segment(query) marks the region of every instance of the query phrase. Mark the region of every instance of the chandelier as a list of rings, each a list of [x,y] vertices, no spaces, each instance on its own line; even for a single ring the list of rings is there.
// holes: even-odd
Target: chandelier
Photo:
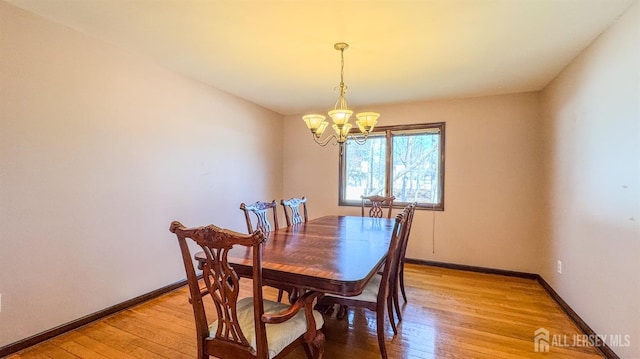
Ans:
[[[333,47],[341,52],[341,62],[340,83],[337,88],[339,95],[333,110],[327,111],[333,122],[332,128],[336,133],[330,134],[321,139],[329,123],[324,115],[318,114],[309,114],[302,117],[310,131],[315,142],[322,146],[326,146],[329,142],[342,146],[349,138],[360,144],[365,143],[367,138],[377,123],[380,114],[373,112],[364,112],[356,114],[357,121],[355,122],[359,129],[362,136],[357,136],[350,133],[352,126],[349,120],[354,111],[348,109],[345,94],[349,88],[344,83],[344,50],[348,49],[349,44],[340,42],[335,44]]]

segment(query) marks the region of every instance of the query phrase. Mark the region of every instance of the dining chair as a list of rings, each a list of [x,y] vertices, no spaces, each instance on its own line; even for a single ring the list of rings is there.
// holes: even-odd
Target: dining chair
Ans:
[[[262,282],[262,246],[266,237],[260,229],[250,234],[242,234],[212,225],[194,228],[186,228],[179,222],[173,221],[169,231],[176,234],[185,268],[195,320],[197,339],[197,358],[202,359],[212,356],[224,359],[257,359],[280,358],[296,348],[296,344],[303,345],[308,358],[320,359],[324,350],[324,336],[321,329],[324,324],[323,316],[313,309],[313,303],[319,293],[311,291],[307,292],[291,305],[263,299]],[[252,251],[252,259],[253,297],[240,298],[240,278],[227,260],[227,255],[234,246],[242,246]],[[196,274],[187,238],[191,239],[200,246],[206,256],[201,282]],[[211,298],[217,315],[207,313],[203,302],[206,297]]]
[[[393,202],[395,200],[395,196],[384,197],[386,196],[372,195],[374,196],[361,196],[362,201],[361,208],[361,216],[364,217],[365,215],[365,207],[370,207],[368,213],[369,217],[382,218],[384,214],[384,207],[388,207],[387,218],[391,218]],[[347,307],[342,304],[338,310],[337,317],[339,319],[343,318],[347,311]],[[333,309],[329,307],[328,312],[330,313]]]
[[[261,230],[267,234],[273,230],[277,230],[279,228],[277,216],[277,203],[274,199],[272,202],[266,202],[258,201],[250,205],[241,202],[240,209],[244,212],[248,233],[253,233],[253,228],[250,213],[254,214],[257,220],[256,224],[256,228]],[[285,290],[291,295],[293,293],[291,288],[281,288],[276,286],[278,293],[277,299],[279,303],[281,301]],[[268,218],[268,211],[273,210],[273,226]]]
[[[308,216],[306,204],[307,200],[306,197],[296,198],[294,197],[287,200],[281,200],[281,204],[283,207],[286,222],[288,227],[305,222],[308,222]],[[294,288],[292,289],[286,289],[290,295],[296,295],[298,288]],[[281,301],[285,289],[279,289],[278,294],[278,301]],[[301,204],[303,209],[302,215],[300,209],[300,208]]]
[[[364,290],[360,295],[352,297],[337,296],[332,294],[325,294],[323,298],[319,301],[322,306],[337,304],[341,306],[365,308],[376,312],[377,337],[381,355],[383,359],[387,359],[387,354],[385,342],[384,325],[385,311],[388,313],[392,330],[396,336],[397,330],[393,315],[393,302],[392,290],[397,274],[398,255],[402,238],[404,234],[409,210],[404,208],[396,217],[387,256],[384,263],[384,269],[381,275],[376,274],[372,277]]]
[[[404,286],[404,268],[407,246],[410,235],[413,219],[413,217],[418,203],[414,202],[409,204],[406,208],[408,212],[407,220],[405,225],[405,229],[398,253],[398,261],[397,276],[394,280],[393,291],[393,299],[396,312],[399,321],[402,321],[402,316],[399,305],[399,299],[398,288],[400,288],[405,303],[407,303],[407,299]]]
[[[375,195],[373,196],[361,196],[362,201],[361,208],[361,216],[365,217],[365,207],[370,207],[368,213],[369,217],[373,217],[382,218],[384,214],[384,208],[388,206],[387,218],[391,218],[392,206],[396,196],[390,196],[388,197]]]
[[[293,197],[287,200],[281,200],[281,204],[284,210],[287,227],[304,222],[308,222],[308,216],[306,203],[307,201],[306,197],[298,198]],[[301,215],[300,208],[301,204],[303,209],[303,213]]]
[[[248,233],[253,233],[253,228],[250,216],[250,212],[255,214],[257,220],[256,225],[256,229],[261,229],[265,234],[278,229],[277,208],[277,203],[274,199],[272,202],[264,202],[258,201],[252,204],[248,205],[244,203],[241,203],[240,208],[244,212]],[[272,212],[273,220],[273,226],[268,218],[268,212],[271,208]]]
[[[273,230],[278,230],[277,211],[277,203],[274,199],[272,202],[264,202],[258,201],[250,205],[241,202],[240,209],[244,212],[248,234],[253,233],[253,228],[250,213],[254,213],[257,220],[256,228],[261,229],[266,235]],[[268,210],[273,208],[273,219],[274,225],[272,226],[268,218]],[[203,269],[199,267],[198,269]]]

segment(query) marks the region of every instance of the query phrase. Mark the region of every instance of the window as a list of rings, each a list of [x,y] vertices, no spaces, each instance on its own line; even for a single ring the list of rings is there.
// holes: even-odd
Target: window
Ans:
[[[415,201],[420,208],[444,210],[444,145],[445,123],[394,126],[377,127],[362,146],[352,141],[347,141],[340,161],[339,205],[361,205],[361,196],[380,195],[397,197],[393,204],[400,207]]]

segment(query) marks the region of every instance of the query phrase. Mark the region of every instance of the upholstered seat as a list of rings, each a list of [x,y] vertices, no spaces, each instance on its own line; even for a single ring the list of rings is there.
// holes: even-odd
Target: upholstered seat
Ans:
[[[380,274],[373,277],[369,282],[362,293],[359,296],[349,297],[350,300],[368,302],[376,303],[378,294],[382,278],[382,274]]]
[[[269,358],[273,358],[286,347],[305,333],[307,329],[306,317],[304,311],[299,311],[292,319],[280,324],[266,324],[266,331],[267,341],[269,345]],[[241,328],[252,348],[257,350],[256,345],[253,298],[250,297],[241,299],[237,302],[236,311],[238,318],[238,322]],[[265,314],[272,314],[279,313],[288,309],[289,305],[278,302],[267,300],[263,300]],[[324,320],[322,316],[319,312],[314,310],[313,313],[316,325],[316,329],[320,330],[324,324]],[[214,337],[218,322],[216,319],[209,327],[210,331],[210,336]]]

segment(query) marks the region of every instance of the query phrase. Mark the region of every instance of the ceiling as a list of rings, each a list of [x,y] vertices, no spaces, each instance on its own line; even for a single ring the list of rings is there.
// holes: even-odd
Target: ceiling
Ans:
[[[347,42],[351,46],[345,52],[345,83],[350,88],[346,96],[350,107],[358,111],[375,109],[376,104],[535,91],[542,89],[582,50],[622,14],[634,0],[443,0],[405,1],[347,0],[341,1],[219,0],[6,0],[15,5],[114,45],[126,51],[140,53],[175,71],[283,114],[324,112],[333,106],[338,94],[334,90],[340,79],[340,53],[333,48],[335,42]]]

